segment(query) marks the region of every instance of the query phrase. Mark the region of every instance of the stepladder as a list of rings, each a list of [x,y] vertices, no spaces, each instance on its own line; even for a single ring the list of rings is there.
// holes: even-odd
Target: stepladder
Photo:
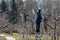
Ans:
[[[28,32],[26,28],[24,27],[22,30],[22,32],[26,35],[26,39],[23,40],[28,40]],[[24,34],[23,37],[24,39]]]
[[[40,34],[36,33],[35,36],[35,40],[42,40],[40,38]]]

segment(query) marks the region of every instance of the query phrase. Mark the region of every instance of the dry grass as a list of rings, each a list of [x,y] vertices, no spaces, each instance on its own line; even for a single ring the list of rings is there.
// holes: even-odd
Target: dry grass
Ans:
[[[11,35],[4,33],[6,36],[11,36],[15,38],[16,40],[20,39],[21,40],[26,40],[28,37],[28,40],[35,40],[35,35],[31,34],[33,35],[29,35],[23,34],[25,35],[22,34],[14,33]],[[53,38],[52,37],[54,36],[50,35],[52,36],[45,34],[44,35],[43,34],[41,38],[40,36],[41,40],[52,40]],[[6,38],[4,37],[0,37],[0,40],[6,40]],[[57,38],[58,39],[58,36],[56,36]],[[60,37],[59,39],[60,40]]]
[[[6,40],[6,38],[4,37],[0,37],[0,40]]]

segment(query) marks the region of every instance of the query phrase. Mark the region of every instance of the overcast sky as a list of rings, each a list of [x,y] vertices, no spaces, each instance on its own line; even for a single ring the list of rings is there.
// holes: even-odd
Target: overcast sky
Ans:
[[[0,1],[1,3],[1,0]]]

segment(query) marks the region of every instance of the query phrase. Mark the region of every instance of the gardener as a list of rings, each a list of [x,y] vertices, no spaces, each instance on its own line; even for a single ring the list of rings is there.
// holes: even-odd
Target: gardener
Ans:
[[[24,13],[23,14],[23,21],[25,24],[26,27],[26,23],[28,14]]]
[[[39,9],[35,16],[36,28],[36,33],[40,33],[40,25],[42,17],[41,14],[41,9]]]

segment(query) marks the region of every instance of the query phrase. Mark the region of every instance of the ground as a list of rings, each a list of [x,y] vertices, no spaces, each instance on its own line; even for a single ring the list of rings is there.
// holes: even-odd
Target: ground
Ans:
[[[31,34],[33,35],[29,35],[27,36],[25,33],[24,35],[22,34],[14,33],[10,35],[11,34],[4,33],[0,35],[0,40],[20,40],[18,39],[23,40],[27,40],[28,37],[28,39],[29,40],[35,40],[35,35]],[[41,40],[52,40],[52,37],[54,36],[45,34],[41,37],[40,36]],[[60,40],[60,38],[58,39]],[[57,38],[58,38],[58,37],[57,36]]]

